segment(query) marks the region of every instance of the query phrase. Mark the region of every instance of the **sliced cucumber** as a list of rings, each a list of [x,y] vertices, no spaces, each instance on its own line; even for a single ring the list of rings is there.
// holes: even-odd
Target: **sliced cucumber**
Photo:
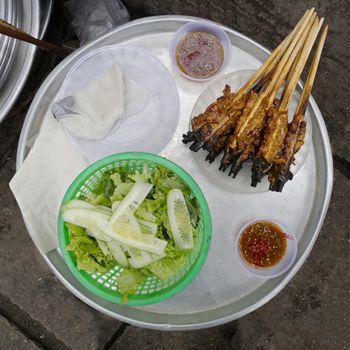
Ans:
[[[111,238],[102,232],[99,228],[95,227],[92,227],[92,229],[86,229],[86,233],[90,236],[94,238],[98,241],[104,241],[106,242],[111,241]]]
[[[190,217],[184,197],[182,191],[178,189],[173,189],[168,192],[167,199],[167,210],[170,227],[173,238],[177,247],[181,249],[193,249],[193,240],[192,227]]]
[[[111,212],[111,208],[109,208],[105,206],[99,205],[95,205],[82,200],[77,199],[73,199],[66,203],[62,206],[62,209],[91,209],[89,210],[100,209],[106,211]]]
[[[107,220],[100,219],[96,222],[97,225],[104,233],[120,243],[120,244],[139,249],[147,251],[159,255],[163,255],[164,251],[167,244],[167,241],[159,239],[148,234],[144,234],[140,232],[134,231],[130,231],[118,232],[113,228]]]
[[[132,213],[136,210],[146,197],[150,191],[153,186],[149,183],[141,181],[136,181],[129,193],[126,196],[113,213],[111,219],[111,224],[114,225],[118,221],[120,217],[128,211]]]
[[[116,210],[119,205],[120,205],[121,201],[116,201],[112,203],[112,207],[111,208],[113,213],[115,210]]]
[[[94,210],[86,209],[67,209],[62,212],[62,217],[65,222],[71,223],[80,226],[93,232],[99,233],[100,231],[96,225],[96,220],[104,220],[109,221],[110,215],[106,213],[98,212]]]
[[[112,209],[105,206],[100,205],[96,205],[86,202],[82,200],[74,199],[64,204],[61,209],[62,213],[68,209],[83,209],[92,210],[98,212],[105,213],[109,215],[113,214],[112,213]]]
[[[107,245],[110,251],[118,263],[124,267],[128,268],[130,266],[128,260],[128,259],[123,250],[121,246],[118,242],[111,240],[111,241],[107,243]]]
[[[112,214],[112,209],[106,206],[102,205],[97,205],[97,209],[103,210],[110,214],[111,216]]]
[[[158,227],[156,223],[154,223],[144,220],[136,218],[137,221],[140,226],[142,233],[155,235],[157,231],[157,227]],[[121,202],[119,201],[117,201],[112,204],[112,211],[114,212],[120,204]]]
[[[137,221],[139,224],[142,232],[148,234],[150,234],[154,236],[156,234],[158,226],[156,223],[153,223],[145,220],[139,219],[137,219]]]
[[[166,255],[165,254],[159,255],[153,254],[142,250],[129,247],[124,247],[124,248],[128,253],[130,255],[129,262],[131,267],[137,269],[142,268],[148,265],[153,262],[162,258]]]
[[[129,260],[128,258],[131,267],[134,268],[138,269],[143,267],[151,263],[152,261],[152,257],[150,253],[146,251],[130,247],[124,247],[124,248],[128,253],[130,257]]]

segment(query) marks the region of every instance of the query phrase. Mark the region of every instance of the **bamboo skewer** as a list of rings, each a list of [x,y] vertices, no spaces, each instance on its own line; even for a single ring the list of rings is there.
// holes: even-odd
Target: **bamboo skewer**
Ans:
[[[323,30],[315,53],[309,71],[306,82],[292,121],[289,125],[283,150],[283,156],[270,176],[270,190],[280,192],[282,191],[284,186],[287,181],[292,179],[293,175],[290,170],[290,166],[294,160],[296,154],[304,142],[306,126],[304,118],[304,115],[307,103],[310,96],[323,48],[328,30],[328,25],[326,25]]]
[[[67,48],[63,48],[57,45],[35,38],[27,33],[7,22],[1,19],[0,20],[0,34],[2,34],[34,45],[51,52],[56,55],[64,58],[74,51]]]
[[[266,126],[267,130],[264,136],[262,144],[252,166],[252,180],[251,184],[254,188],[272,168],[279,155],[280,149],[284,143],[285,138],[288,130],[288,107],[293,95],[297,82],[299,79],[316,38],[323,22],[323,19],[319,20],[316,18],[311,28],[305,41],[304,45],[293,62],[292,67],[288,76],[279,107],[275,112],[272,111]]]
[[[304,87],[303,91],[298,103],[295,114],[299,114],[300,113],[304,114],[308,100],[311,94],[312,89],[315,78],[319,63],[322,52],[327,35],[328,31],[328,25],[326,25],[323,30],[315,53],[313,59]]]
[[[301,26],[306,23],[310,15],[314,12],[314,8],[306,11],[302,18],[296,26],[278,46],[271,54],[268,58],[262,65],[253,75],[245,85],[238,91],[236,95],[236,99],[241,98],[243,94],[245,94],[256,84],[263,75],[267,75],[266,72],[267,70],[271,71],[271,67],[275,66],[276,64],[285,52],[289,46],[291,42],[295,36],[299,31]]]
[[[296,57],[300,51],[305,41],[309,34],[313,24],[317,20],[316,13],[313,13],[309,21],[305,26],[303,30],[301,31],[300,36],[295,38],[282,60],[270,85],[271,85],[272,89],[267,91],[266,95],[269,95],[268,102],[268,106],[270,106],[274,100],[278,92],[294,61]]]
[[[264,99],[268,98],[267,108],[271,105],[279,89],[277,89],[277,84],[282,84],[284,78],[288,72],[290,67],[292,64],[298,51],[293,54],[293,50],[295,49],[295,46],[299,47],[302,45],[301,41],[304,41],[313,21],[317,15],[311,11],[310,11],[306,17],[306,19],[301,25],[298,31],[292,41],[286,52],[282,58],[274,72],[273,77],[269,83],[266,88],[259,96],[246,121],[242,124],[240,129],[243,130],[249,122],[254,116],[260,107]],[[238,138],[240,135],[242,131],[238,131]],[[270,97],[274,94],[273,98]],[[272,92],[273,88],[275,90]]]
[[[313,25],[301,51],[299,55],[293,64],[294,68],[295,69],[291,69],[291,73],[288,78],[286,84],[281,100],[281,103],[279,107],[279,111],[287,111],[290,102],[292,97],[298,81],[304,68],[305,64],[313,46],[319,32],[322,26],[324,19],[322,18],[318,21],[316,19]]]

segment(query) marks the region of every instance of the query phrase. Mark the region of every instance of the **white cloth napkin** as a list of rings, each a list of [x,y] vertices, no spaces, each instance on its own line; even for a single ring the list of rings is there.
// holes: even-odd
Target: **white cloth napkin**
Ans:
[[[57,228],[57,222],[60,205],[64,195],[69,186],[77,175],[88,166],[88,162],[78,153],[74,147],[68,140],[62,127],[53,117],[51,112],[47,112],[42,123],[39,135],[34,145],[22,166],[17,172],[10,182],[10,188],[15,196],[32,239],[42,254],[44,254],[58,247]]]

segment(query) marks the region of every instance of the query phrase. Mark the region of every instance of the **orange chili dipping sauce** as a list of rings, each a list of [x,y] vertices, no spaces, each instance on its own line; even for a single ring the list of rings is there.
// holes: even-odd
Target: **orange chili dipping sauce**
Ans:
[[[279,226],[269,221],[259,221],[248,226],[243,232],[240,237],[238,246],[240,254],[244,261],[254,267],[265,268],[274,266],[281,261],[286,252],[287,236]]]

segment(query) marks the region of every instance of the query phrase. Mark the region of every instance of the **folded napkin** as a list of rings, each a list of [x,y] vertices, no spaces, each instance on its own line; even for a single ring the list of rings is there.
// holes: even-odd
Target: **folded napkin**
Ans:
[[[78,153],[74,147],[68,140],[62,127],[53,117],[50,111],[45,116],[41,127],[39,135],[35,142],[33,147],[22,165],[10,182],[10,187],[16,199],[21,211],[29,232],[34,242],[42,254],[44,254],[58,247],[57,230],[57,222],[60,204],[67,189],[77,175],[88,166],[88,162]]]
[[[119,66],[116,62],[111,68],[94,79],[87,85],[70,96],[64,98],[52,104],[52,111],[55,117],[73,136],[88,139],[100,139],[109,135],[117,121],[121,119],[124,115],[125,103],[123,75]]]

